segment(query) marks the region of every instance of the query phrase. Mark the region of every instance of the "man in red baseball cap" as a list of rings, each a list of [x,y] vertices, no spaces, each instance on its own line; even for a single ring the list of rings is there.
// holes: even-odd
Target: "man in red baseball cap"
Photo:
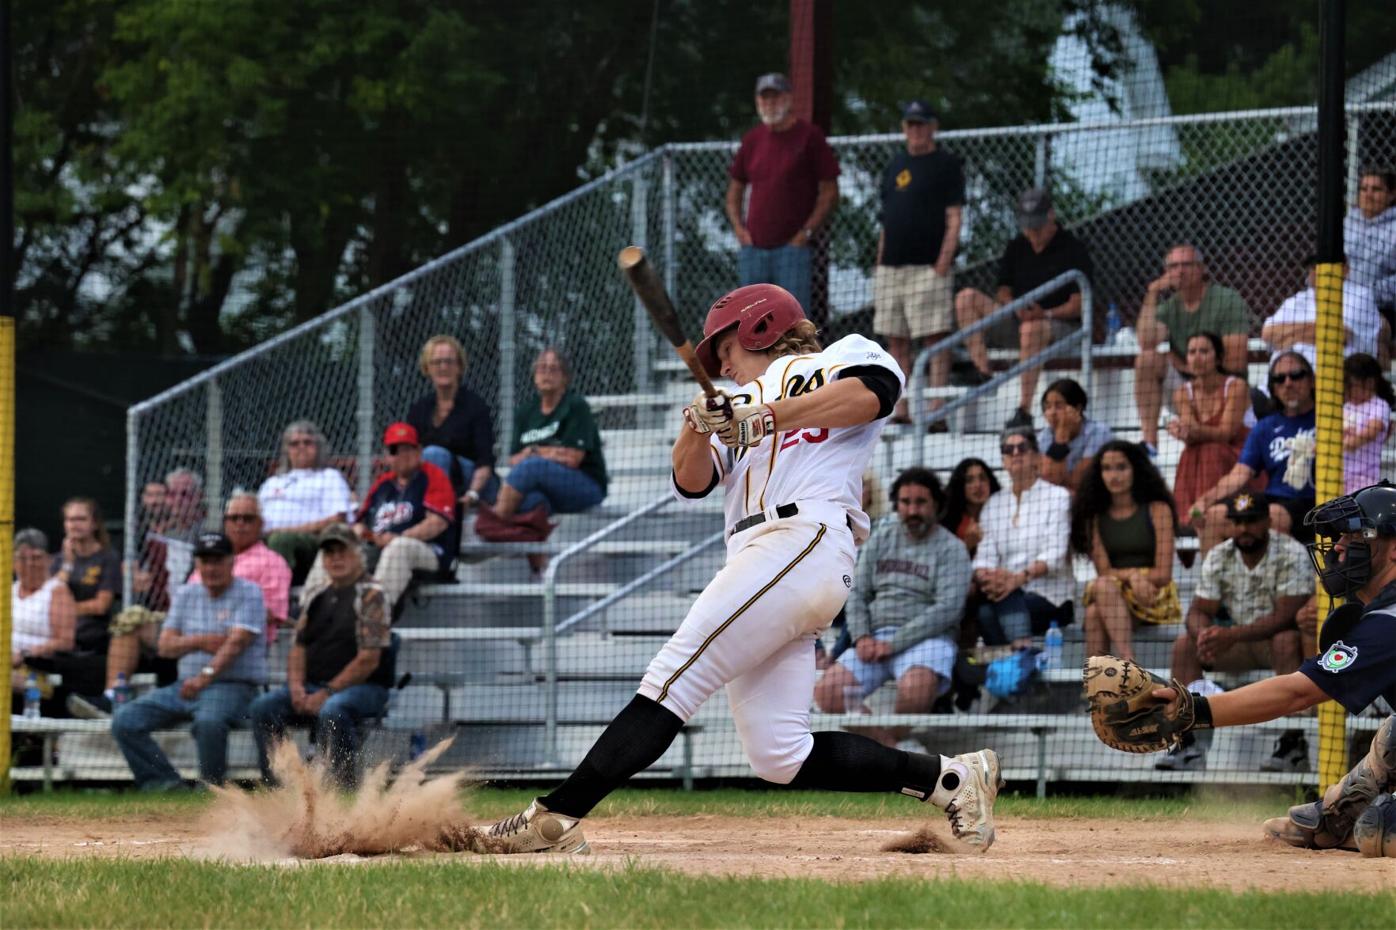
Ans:
[[[358,513],[353,529],[368,545],[366,553],[375,579],[381,585],[390,604],[395,604],[407,588],[414,571],[449,572],[460,549],[460,527],[455,496],[449,476],[436,466],[423,461],[419,437],[414,427],[404,421],[388,425],[383,437],[390,469],[376,479]],[[306,583],[324,581],[319,558]]]

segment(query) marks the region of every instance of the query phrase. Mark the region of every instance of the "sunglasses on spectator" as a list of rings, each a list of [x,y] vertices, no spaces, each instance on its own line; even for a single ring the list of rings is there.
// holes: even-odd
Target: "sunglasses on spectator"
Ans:
[[[255,522],[260,519],[259,515],[253,514],[237,513],[235,514],[225,514],[224,519],[230,522],[250,523]]]
[[[1308,378],[1308,373],[1303,371],[1291,371],[1289,372],[1275,372],[1272,377],[1273,383],[1280,384],[1288,382],[1297,382],[1302,381]]]
[[[1025,443],[1009,443],[1000,446],[1001,455],[1009,457],[1028,453],[1031,448],[1029,444]]]
[[[397,444],[389,445],[385,448],[390,455],[397,455],[401,450],[408,449],[417,449],[417,446],[405,443],[401,443]]]

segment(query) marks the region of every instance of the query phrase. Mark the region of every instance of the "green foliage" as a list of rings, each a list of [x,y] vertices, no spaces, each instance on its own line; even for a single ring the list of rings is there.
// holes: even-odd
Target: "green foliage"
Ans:
[[[179,860],[129,861],[2,859],[0,877],[8,891],[2,914],[6,927],[164,927],[179,926],[334,927],[425,926],[567,928],[618,927],[1033,927],[1126,928],[1130,927],[1287,928],[1303,913],[1306,926],[1358,930],[1387,926],[1396,894],[1240,893],[1133,886],[1061,889],[1020,881],[889,879],[844,884],[812,879],[765,879],[685,875],[634,864],[604,869],[549,863],[527,868],[460,855],[363,866],[328,865],[297,868],[239,866]]]

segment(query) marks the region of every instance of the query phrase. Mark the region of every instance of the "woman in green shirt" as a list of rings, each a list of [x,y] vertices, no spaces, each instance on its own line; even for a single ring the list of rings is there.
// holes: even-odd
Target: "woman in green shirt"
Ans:
[[[608,480],[599,431],[585,398],[569,390],[572,372],[565,355],[554,347],[543,348],[533,365],[533,378],[537,396],[522,403],[516,412],[509,473],[502,486],[494,509],[500,518],[528,515],[542,507],[541,518],[556,513],[576,513],[592,508],[605,499]]]

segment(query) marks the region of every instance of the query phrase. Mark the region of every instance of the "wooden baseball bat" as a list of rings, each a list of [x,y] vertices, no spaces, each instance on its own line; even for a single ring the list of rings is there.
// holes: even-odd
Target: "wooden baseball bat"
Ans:
[[[678,355],[686,364],[707,397],[717,397],[718,393],[696,355],[692,345],[684,334],[675,309],[658,275],[648,262],[643,249],[637,246],[629,246],[620,250],[617,261],[628,282],[661,334],[673,345]]]

